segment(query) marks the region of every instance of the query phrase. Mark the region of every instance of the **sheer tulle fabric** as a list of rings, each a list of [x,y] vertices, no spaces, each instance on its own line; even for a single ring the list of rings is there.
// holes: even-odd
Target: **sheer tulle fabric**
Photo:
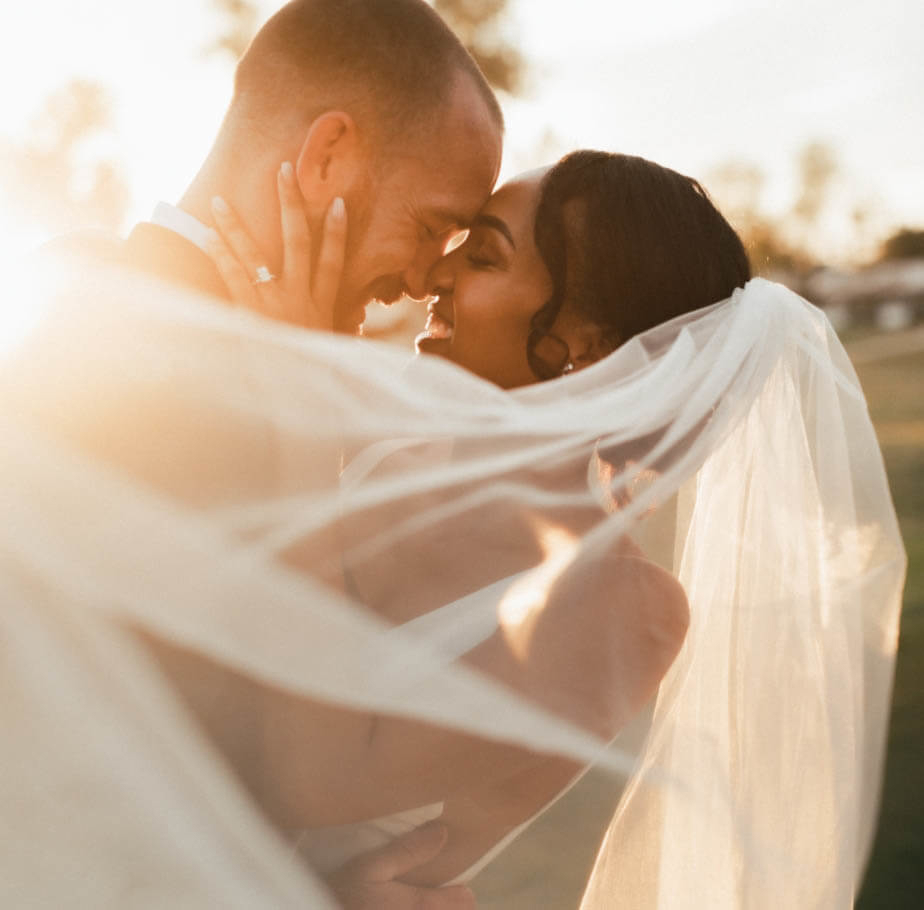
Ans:
[[[294,848],[300,833],[273,823],[144,642],[167,642],[280,693],[566,758],[605,777],[616,810],[600,845],[581,907],[678,908],[850,907],[873,833],[905,561],[878,448],[854,372],[822,313],[780,286],[756,279],[731,299],[649,332],[594,368],[508,394],[441,360],[408,358],[383,345],[293,330],[111,270],[84,265],[51,271],[26,305],[42,306],[41,323],[0,365],[3,589],[3,753],[0,893],[6,906],[333,906],[318,875]],[[660,606],[640,598],[624,566],[676,576],[689,603],[689,630],[647,709],[632,690],[634,635],[656,633]],[[467,659],[491,636],[550,655],[543,672],[524,681]],[[370,818],[432,804],[440,797],[389,766],[382,788],[406,793],[403,805],[370,803]],[[614,724],[599,722],[601,705],[622,725],[637,715],[645,736],[608,746]],[[587,630],[603,585],[610,626]],[[606,672],[594,674],[580,663],[590,644]],[[628,534],[639,552],[612,568]],[[528,874],[540,883],[549,861],[538,853]],[[503,882],[505,853],[499,854],[491,874]]]

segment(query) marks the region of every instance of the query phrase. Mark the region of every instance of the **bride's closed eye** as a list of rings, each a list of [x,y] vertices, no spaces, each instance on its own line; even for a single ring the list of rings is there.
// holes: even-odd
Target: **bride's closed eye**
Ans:
[[[484,269],[489,268],[494,265],[494,261],[489,258],[479,256],[469,252],[466,256],[467,261],[473,268]]]
[[[505,260],[489,237],[479,237],[472,233],[467,241],[464,248],[465,257],[470,266],[477,269],[484,269],[503,266]]]

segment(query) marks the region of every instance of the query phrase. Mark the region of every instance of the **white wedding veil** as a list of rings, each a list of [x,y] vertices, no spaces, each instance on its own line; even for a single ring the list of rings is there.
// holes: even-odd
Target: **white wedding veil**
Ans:
[[[20,907],[336,907],[317,871],[264,808],[157,654],[161,643],[274,692],[417,727],[593,767],[612,818],[589,836],[593,865],[581,908],[820,908],[852,906],[875,824],[905,560],[878,447],[855,373],[823,313],[783,287],[756,278],[730,299],[651,330],[590,369],[508,393],[433,357],[415,359],[382,344],[297,330],[86,261],[33,270],[16,303],[41,309],[33,332],[0,360],[2,525],[2,773],[0,777],[0,903]],[[658,638],[667,573],[682,585],[690,617],[682,647],[654,692],[624,694],[646,654],[635,634]],[[422,781],[429,746],[411,769],[387,767],[369,781],[370,817],[434,802]],[[491,869],[500,882],[552,875],[556,858],[538,850],[508,873],[502,852]],[[497,673],[467,657],[493,635],[525,663]],[[622,722],[636,715],[643,734],[613,743],[593,712],[615,704]],[[552,654],[549,672],[532,670],[521,640]],[[312,778],[311,736],[288,756]],[[335,734],[318,730],[317,753],[341,749]],[[419,804],[388,804],[389,792],[417,793]],[[608,625],[586,626],[603,609]]]

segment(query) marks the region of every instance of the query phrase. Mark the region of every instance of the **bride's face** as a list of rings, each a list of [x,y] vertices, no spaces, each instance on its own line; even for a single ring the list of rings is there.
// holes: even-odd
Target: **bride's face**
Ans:
[[[466,242],[435,264],[429,276],[430,293],[438,299],[430,305],[426,330],[416,339],[419,351],[438,354],[507,389],[538,381],[527,360],[527,340],[533,315],[552,297],[553,280],[534,242],[534,226],[543,172],[530,172],[504,185],[490,198],[473,222]]]

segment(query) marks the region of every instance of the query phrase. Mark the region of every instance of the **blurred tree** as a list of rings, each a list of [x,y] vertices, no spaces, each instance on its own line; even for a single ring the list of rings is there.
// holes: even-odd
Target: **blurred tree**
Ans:
[[[725,162],[714,168],[707,176],[708,189],[715,197],[723,213],[732,221],[744,225],[758,216],[761,208],[762,196],[765,183],[765,176],[758,166],[750,162],[733,160]]]
[[[883,261],[917,258],[924,258],[924,230],[905,228],[901,228],[884,241],[882,246],[879,259]]]
[[[8,176],[7,198],[11,206],[27,212],[30,220],[53,232],[90,224],[117,231],[124,218],[129,198],[128,190],[119,168],[103,151],[106,135],[111,126],[109,100],[103,88],[94,82],[76,79],[49,97],[31,125],[27,137],[23,142],[0,149],[3,169]]]
[[[516,48],[505,40],[501,33],[501,25],[510,5],[509,0],[431,0],[433,7],[454,31],[478,63],[489,82],[495,89],[514,94],[522,89],[526,71],[525,60]],[[236,61],[242,55],[257,28],[259,14],[256,4],[248,0],[211,0],[213,6],[219,14],[224,24],[224,32],[208,47],[208,51],[231,55]]]
[[[789,238],[791,248],[798,252],[798,260],[802,263],[801,272],[818,264],[818,248],[823,245],[825,237],[822,222],[822,217],[828,206],[835,176],[838,172],[838,164],[833,150],[825,142],[815,141],[804,145],[796,157],[797,190],[795,198],[789,211],[783,218],[780,225],[782,233]]]
[[[758,166],[750,162],[732,160],[717,166],[707,175],[706,186],[719,208],[738,233],[746,247],[753,272],[759,275],[770,275],[784,271],[801,273],[813,264],[788,241],[780,223],[763,212],[762,200],[766,177]]]
[[[831,187],[839,168],[835,154],[829,145],[822,142],[812,142],[803,147],[797,158],[799,185],[798,195],[793,207],[793,214],[807,229],[815,225],[828,200]]]
[[[228,54],[236,61],[241,57],[257,29],[259,15],[256,6],[248,0],[212,0],[212,5],[220,15],[224,29],[218,38],[208,46],[207,52],[214,53]]]
[[[747,251],[753,274],[768,277],[786,273],[804,275],[817,265],[815,259],[788,241],[777,222],[767,217],[755,218],[745,229],[740,228],[732,221],[740,235]]]
[[[432,0],[434,8],[458,36],[483,71],[488,81],[495,89],[512,94],[522,91],[527,69],[525,60],[518,50],[504,39],[501,29],[504,17],[508,13],[509,0]]]
[[[777,215],[768,214],[763,207],[764,174],[750,162],[731,161],[714,168],[706,181],[720,208],[742,237],[749,252],[755,272],[764,273],[783,270],[804,274],[828,258],[856,262],[869,256],[876,231],[877,206],[875,202],[856,196],[855,186],[846,183],[835,151],[825,142],[816,141],[805,144],[795,159],[796,191],[788,209]]]

